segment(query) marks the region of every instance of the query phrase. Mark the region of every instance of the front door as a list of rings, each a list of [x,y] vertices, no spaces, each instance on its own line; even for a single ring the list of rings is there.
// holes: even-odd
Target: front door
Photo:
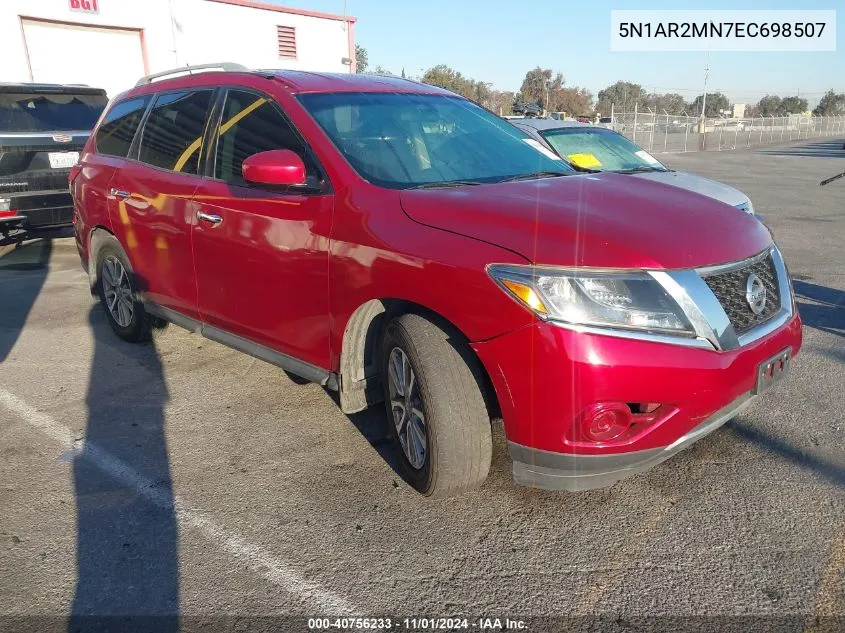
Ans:
[[[194,194],[195,221],[193,239],[199,307],[204,324],[325,369],[329,368],[328,248],[334,202],[318,164],[277,104],[268,96],[253,91],[230,89],[224,99],[214,140],[216,147],[207,175]],[[254,154],[275,149],[291,149],[304,158],[308,177],[308,188],[300,190],[283,190],[245,182],[241,169],[244,159]]]
[[[202,139],[214,91],[205,89],[163,93],[158,95],[139,135],[139,141],[132,155],[137,160],[128,160],[111,181],[109,191],[113,206],[112,223],[132,263],[139,287],[148,301],[198,319],[196,285],[191,240],[191,231],[194,215],[191,199],[199,183],[198,168]]]

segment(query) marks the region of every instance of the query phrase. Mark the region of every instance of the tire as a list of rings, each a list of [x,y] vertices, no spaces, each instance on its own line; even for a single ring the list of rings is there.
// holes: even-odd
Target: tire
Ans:
[[[491,423],[481,388],[482,376],[478,362],[461,336],[447,331],[427,318],[414,314],[405,314],[391,321],[387,326],[382,340],[381,361],[389,434],[397,452],[405,479],[422,494],[433,497],[449,496],[481,485],[488,475],[492,451]],[[411,389],[411,407],[406,406],[407,400],[399,394],[396,385],[405,381],[399,377],[398,366],[406,360],[413,372],[414,384]],[[420,462],[420,436],[424,437],[425,443]],[[405,414],[407,409],[423,415]]]
[[[96,269],[97,273],[97,283],[96,290],[110,326],[119,337],[129,342],[137,343],[150,340],[153,320],[146,312],[142,303],[138,298],[137,285],[131,265],[125,253],[116,238],[109,236],[103,238],[104,242],[97,251]],[[119,277],[121,292],[117,300],[125,308],[131,307],[131,316],[126,317],[130,311],[118,307],[116,315],[110,305],[116,298],[113,290],[115,277]],[[119,300],[125,296],[124,302]]]

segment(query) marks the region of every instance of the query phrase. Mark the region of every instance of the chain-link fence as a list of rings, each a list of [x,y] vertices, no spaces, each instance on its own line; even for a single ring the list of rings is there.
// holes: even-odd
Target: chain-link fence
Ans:
[[[845,115],[824,116],[820,117],[796,115],[782,117],[726,118],[707,118],[702,132],[701,120],[697,117],[679,116],[646,112],[614,113],[612,123],[602,123],[607,127],[611,127],[650,152],[679,152],[709,150],[723,150],[782,143],[796,140],[840,135],[845,137]]]

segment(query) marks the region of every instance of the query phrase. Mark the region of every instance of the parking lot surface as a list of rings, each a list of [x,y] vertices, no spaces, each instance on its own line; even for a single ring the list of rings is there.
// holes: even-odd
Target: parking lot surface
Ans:
[[[0,628],[67,630],[91,615],[166,616],[138,630],[177,630],[173,614],[203,619],[211,628],[247,629],[306,630],[306,623],[273,618],[340,614],[403,617],[469,616],[512,617],[570,616],[559,628],[589,626],[578,616],[611,615],[607,629],[651,630],[665,618],[695,616],[703,629],[833,631],[845,626],[845,379],[845,179],[820,188],[818,182],[845,169],[842,138],[736,152],[659,155],[672,167],[723,180],[747,193],[781,245],[791,272],[805,326],[805,344],[788,377],[729,424],[653,470],[603,490],[579,493],[551,493],[514,486],[501,425],[495,427],[493,467],[483,489],[436,502],[420,497],[395,473],[381,408],[352,416],[342,415],[331,394],[316,385],[298,385],[278,369],[172,326],[156,333],[152,344],[136,346],[118,340],[91,296],[72,239],[29,242],[0,256]],[[675,620],[680,631],[695,621]],[[553,624],[536,625],[534,631],[553,630]]]

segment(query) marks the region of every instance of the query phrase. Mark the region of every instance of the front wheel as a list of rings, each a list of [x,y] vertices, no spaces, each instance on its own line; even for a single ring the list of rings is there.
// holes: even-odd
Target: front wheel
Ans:
[[[465,341],[456,333],[448,332],[430,320],[416,314],[405,314],[388,323],[382,345],[381,363],[389,430],[407,480],[420,492],[428,496],[444,497],[481,485],[488,473],[491,460],[492,444],[490,420],[481,389],[481,372],[477,361]]]

